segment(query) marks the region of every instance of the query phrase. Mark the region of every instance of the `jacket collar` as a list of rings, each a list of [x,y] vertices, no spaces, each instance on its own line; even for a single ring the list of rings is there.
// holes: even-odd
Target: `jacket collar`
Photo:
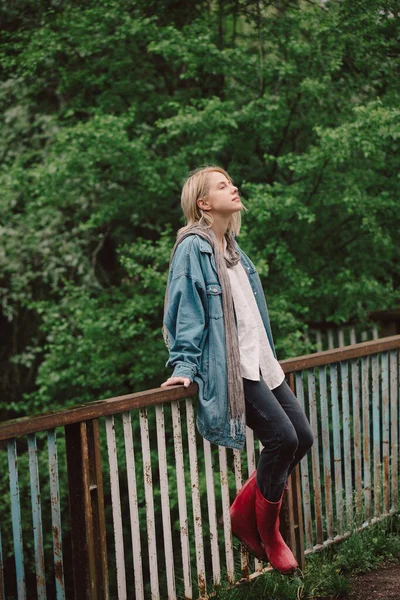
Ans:
[[[209,242],[204,238],[200,236],[198,236],[199,240],[199,247],[201,252],[207,252],[205,253],[213,254],[213,250]],[[243,253],[240,248],[236,240],[235,239],[235,244],[236,248],[240,254],[241,255],[241,259],[243,259]]]
[[[204,238],[200,236],[198,236],[199,238],[199,247],[201,252],[205,252],[211,254],[213,254],[213,250],[209,242]]]

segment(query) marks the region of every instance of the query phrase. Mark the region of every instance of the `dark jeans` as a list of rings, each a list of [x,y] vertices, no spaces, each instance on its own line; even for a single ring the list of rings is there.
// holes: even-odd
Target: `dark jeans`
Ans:
[[[260,455],[257,471],[257,484],[264,497],[271,502],[278,502],[282,495],[287,478],[301,459],[310,449],[315,439],[306,416],[294,394],[285,380],[277,388],[270,390],[264,380],[254,381],[243,378],[244,390],[246,405],[246,416],[247,424],[255,433],[264,447]]]

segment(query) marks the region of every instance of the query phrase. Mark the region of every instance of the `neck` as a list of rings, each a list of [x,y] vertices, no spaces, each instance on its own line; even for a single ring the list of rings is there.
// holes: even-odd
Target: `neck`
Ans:
[[[229,218],[225,218],[218,215],[213,215],[214,221],[211,227],[217,239],[218,243],[223,251],[223,240],[226,232],[228,228]]]

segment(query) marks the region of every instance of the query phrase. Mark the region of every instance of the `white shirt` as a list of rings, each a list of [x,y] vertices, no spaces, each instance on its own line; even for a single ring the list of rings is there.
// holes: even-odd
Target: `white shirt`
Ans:
[[[237,265],[228,269],[234,306],[237,320],[240,357],[241,376],[247,379],[260,381],[260,371],[265,382],[271,390],[277,387],[285,380],[285,375],[279,363],[273,354],[261,316],[247,275],[240,261]],[[224,237],[224,248],[226,251],[226,241]]]

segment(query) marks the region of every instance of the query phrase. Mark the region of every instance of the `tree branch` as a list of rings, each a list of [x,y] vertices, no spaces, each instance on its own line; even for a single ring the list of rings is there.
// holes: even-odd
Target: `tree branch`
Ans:
[[[292,119],[296,108],[298,104],[301,97],[301,92],[299,92],[296,97],[291,107],[287,121],[283,131],[283,134],[274,153],[275,162],[269,182],[272,183],[275,177],[278,165],[277,159],[280,155],[281,151],[286,140]]]
[[[324,172],[329,162],[329,158],[326,158],[322,166],[321,170],[313,187],[310,193],[305,201],[305,204],[308,205],[308,204],[311,199],[316,193],[323,179]]]

